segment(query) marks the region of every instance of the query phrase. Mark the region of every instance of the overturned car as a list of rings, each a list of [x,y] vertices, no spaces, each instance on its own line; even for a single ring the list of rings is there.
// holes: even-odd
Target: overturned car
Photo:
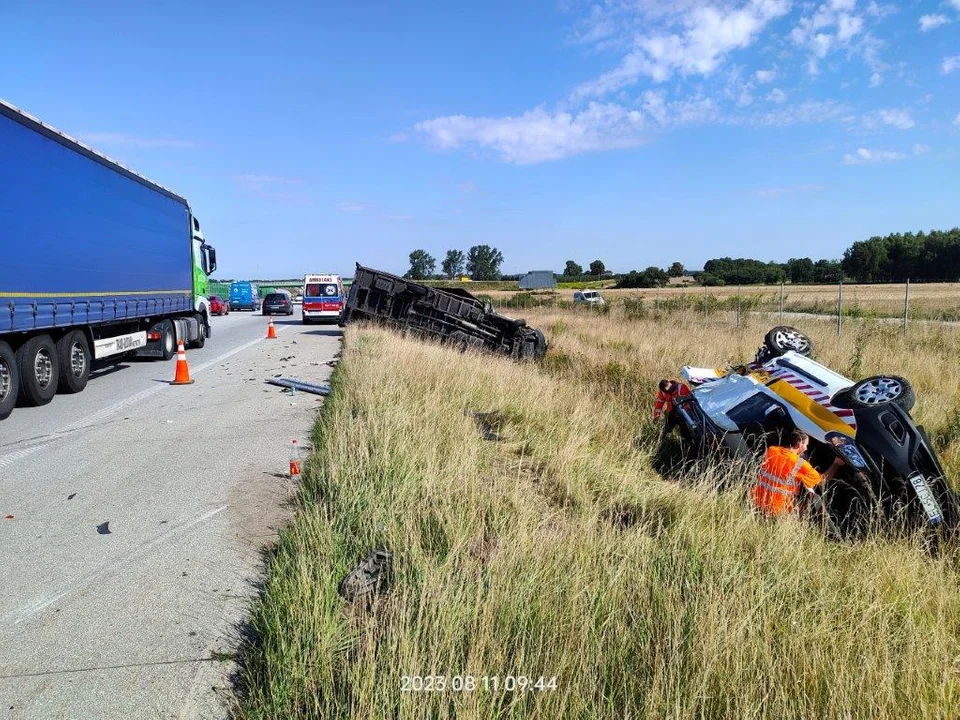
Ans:
[[[432,337],[461,349],[477,348],[508,355],[518,360],[542,360],[548,346],[542,331],[527,326],[524,319],[512,319],[493,312],[492,307],[464,290],[433,288],[357,264],[355,274],[340,322],[341,327],[355,321],[369,321],[393,326],[426,337]]]
[[[928,526],[955,531],[958,521],[958,497],[949,485],[930,439],[922,427],[915,424],[910,414],[916,397],[908,380],[894,375],[869,377],[855,383],[812,359],[813,345],[810,339],[794,328],[779,326],[769,331],[753,363],[721,370],[685,366],[681,372],[692,391],[676,403],[676,416],[690,452],[697,459],[713,458],[719,454],[740,459],[760,456],[767,445],[779,443],[785,431],[796,428],[810,435],[809,460],[817,467],[827,467],[837,455],[844,460],[841,469],[823,491],[824,504],[837,527],[848,537],[865,533],[874,521],[896,522],[906,529]]]

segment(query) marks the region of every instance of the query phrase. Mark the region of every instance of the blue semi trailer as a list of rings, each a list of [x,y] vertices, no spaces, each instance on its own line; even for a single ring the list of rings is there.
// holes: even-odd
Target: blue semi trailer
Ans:
[[[17,404],[40,405],[49,402],[57,392],[80,392],[86,385],[94,359],[130,354],[171,359],[180,338],[193,347],[202,347],[210,333],[207,277],[216,269],[216,250],[206,243],[186,199],[128,169],[0,99],[0,420],[6,418]]]

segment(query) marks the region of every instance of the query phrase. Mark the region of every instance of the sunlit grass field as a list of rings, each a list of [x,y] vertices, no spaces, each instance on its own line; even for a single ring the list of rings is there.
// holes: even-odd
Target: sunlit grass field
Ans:
[[[902,318],[906,308],[909,318],[960,321],[960,283],[910,284],[908,299],[905,284],[843,285],[841,299],[838,285],[785,285],[783,289],[783,311],[837,315],[838,299],[845,315],[864,317],[885,317]],[[703,286],[671,286],[658,289],[603,289],[602,293],[608,302],[619,303],[625,300],[635,301],[641,299],[650,307],[702,309],[704,294]],[[718,304],[733,308],[739,293],[744,309],[778,312],[781,298],[781,286],[707,287],[708,308]],[[557,291],[536,294],[529,303],[534,306],[548,304],[551,300],[572,303],[574,288],[561,286]],[[486,293],[495,306],[510,304],[518,292],[498,290]]]
[[[252,610],[253,639],[242,655],[241,697],[236,713],[241,718],[951,718],[960,715],[960,589],[954,552],[932,559],[916,541],[875,539],[855,544],[830,543],[800,521],[763,522],[749,512],[743,493],[665,479],[653,469],[658,429],[650,419],[655,382],[686,364],[717,366],[751,359],[770,322],[748,317],[738,329],[721,317],[709,323],[679,316],[660,320],[615,308],[604,314],[558,310],[524,311],[529,322],[544,329],[551,346],[543,365],[517,364],[494,356],[458,352],[377,329],[349,327],[344,355],[316,431],[292,526],[284,530],[270,561],[263,595]],[[960,472],[960,389],[955,376],[960,337],[952,327],[920,327],[905,337],[896,327],[850,323],[839,339],[831,322],[803,321],[800,326],[816,340],[818,359],[853,377],[892,371],[912,379],[919,397],[914,416],[929,429],[953,478]],[[337,595],[338,582],[375,547],[394,553],[390,589],[372,604],[349,605]],[[555,689],[503,690],[506,676],[555,678]],[[445,691],[403,691],[404,676],[445,676]],[[471,412],[487,412],[500,440],[487,440]],[[477,679],[474,691],[453,690],[453,677]]]

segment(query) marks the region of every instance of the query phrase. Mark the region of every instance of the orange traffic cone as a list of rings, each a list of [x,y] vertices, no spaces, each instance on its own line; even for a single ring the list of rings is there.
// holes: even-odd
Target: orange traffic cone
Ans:
[[[273,322],[272,316],[270,316],[266,338],[269,339],[276,339],[277,336]]]
[[[170,384],[173,385],[184,385],[191,384],[195,381],[190,377],[185,351],[184,342],[181,338],[178,342],[178,347],[175,378]]]

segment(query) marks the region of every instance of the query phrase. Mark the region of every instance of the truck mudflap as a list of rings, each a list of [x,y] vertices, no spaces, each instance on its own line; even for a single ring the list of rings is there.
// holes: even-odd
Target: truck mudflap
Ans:
[[[510,356],[517,360],[542,360],[547,349],[546,339],[540,330],[527,326],[525,320],[506,317],[493,312],[490,306],[463,289],[452,291],[427,286],[357,264],[356,271],[340,322],[341,327],[358,320],[384,324],[410,331],[422,337],[430,337],[462,349],[475,348]]]

